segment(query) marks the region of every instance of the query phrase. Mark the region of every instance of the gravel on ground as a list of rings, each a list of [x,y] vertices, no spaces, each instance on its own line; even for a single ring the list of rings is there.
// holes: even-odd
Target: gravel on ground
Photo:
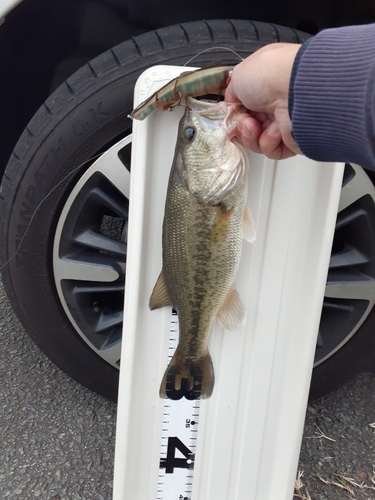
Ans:
[[[116,405],[80,386],[59,370],[43,355],[26,334],[13,313],[0,281],[0,499],[39,500],[111,500],[112,490],[116,411]],[[295,498],[303,500],[375,500],[375,377],[371,374],[363,374],[339,390],[308,406],[298,472],[303,474],[296,484]]]

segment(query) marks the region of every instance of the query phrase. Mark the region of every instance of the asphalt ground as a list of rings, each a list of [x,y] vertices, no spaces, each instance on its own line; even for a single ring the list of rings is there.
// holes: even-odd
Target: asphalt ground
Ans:
[[[116,405],[80,386],[55,367],[38,349],[25,333],[12,311],[0,283],[0,500],[16,499],[21,500],[111,500],[112,490]],[[299,471],[303,473],[294,497],[306,500],[375,500],[375,377],[370,374],[363,374],[342,388],[308,407],[299,466]]]

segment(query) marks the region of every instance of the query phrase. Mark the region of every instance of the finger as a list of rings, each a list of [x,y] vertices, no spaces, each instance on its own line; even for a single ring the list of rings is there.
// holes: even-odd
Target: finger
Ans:
[[[286,147],[295,154],[303,154],[299,147],[295,141],[291,133],[290,128],[288,131],[288,129],[285,131],[281,130],[283,139],[283,141]]]
[[[279,152],[280,154],[278,158],[276,159],[280,159],[280,160],[289,158],[295,156],[296,156],[297,153],[296,153],[283,143],[281,143],[280,152]]]
[[[292,157],[296,155],[296,153],[288,148],[283,142],[281,142],[272,150],[271,151],[270,147],[267,147],[263,150],[262,148],[261,153],[273,160],[281,160],[286,159]]]
[[[292,135],[290,118],[288,110],[285,108],[279,108],[275,110],[275,120],[279,123],[280,130],[284,144],[286,145],[288,149],[296,154],[302,154],[301,150],[295,141]]]
[[[277,122],[272,122],[262,133],[259,138],[259,146],[262,153],[271,159],[278,160],[288,158],[296,154],[284,144],[280,130]]]
[[[263,123],[263,126],[265,123],[270,124],[273,120],[274,122],[274,117],[265,112],[258,112],[257,114],[256,112],[256,117],[258,120],[259,121]]]
[[[230,82],[227,88],[225,89],[224,94],[224,100],[227,102],[232,103],[236,103],[241,101],[239,99],[234,92],[233,86],[234,85]]]
[[[273,122],[267,127],[266,127],[259,138],[259,145],[262,152],[268,157],[272,159],[280,159],[281,151],[282,138],[280,130],[277,122]]]
[[[262,132],[262,126],[259,121],[252,117],[248,114],[244,113],[244,114],[239,115],[237,123],[237,134],[243,142],[246,147],[252,151],[257,153],[261,153],[261,149],[259,145],[259,138]]]

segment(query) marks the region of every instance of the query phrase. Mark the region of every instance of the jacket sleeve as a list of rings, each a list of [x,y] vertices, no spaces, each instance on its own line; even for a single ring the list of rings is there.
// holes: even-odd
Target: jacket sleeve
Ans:
[[[303,44],[297,55],[292,72],[289,94],[289,111],[292,123],[293,136],[303,153],[307,156],[318,161],[353,162],[367,168],[375,169],[375,24],[360,26],[354,26],[324,30]]]

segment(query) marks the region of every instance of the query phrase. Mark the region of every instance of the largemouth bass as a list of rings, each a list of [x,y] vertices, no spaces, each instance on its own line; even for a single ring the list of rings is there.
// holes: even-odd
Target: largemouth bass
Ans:
[[[246,204],[247,190],[248,151],[235,136],[236,117],[244,110],[241,105],[222,102],[214,104],[204,102],[188,97],[185,113],[180,122],[175,153],[168,186],[163,227],[163,267],[150,299],[150,309],[171,305],[177,311],[179,320],[179,343],[163,378],[160,389],[160,397],[174,399],[197,399],[211,397],[214,385],[214,369],[208,349],[208,340],[215,316],[227,330],[236,330],[245,323],[244,307],[236,289],[234,283],[240,260],[243,238],[253,242],[255,238],[254,226],[250,212]]]

